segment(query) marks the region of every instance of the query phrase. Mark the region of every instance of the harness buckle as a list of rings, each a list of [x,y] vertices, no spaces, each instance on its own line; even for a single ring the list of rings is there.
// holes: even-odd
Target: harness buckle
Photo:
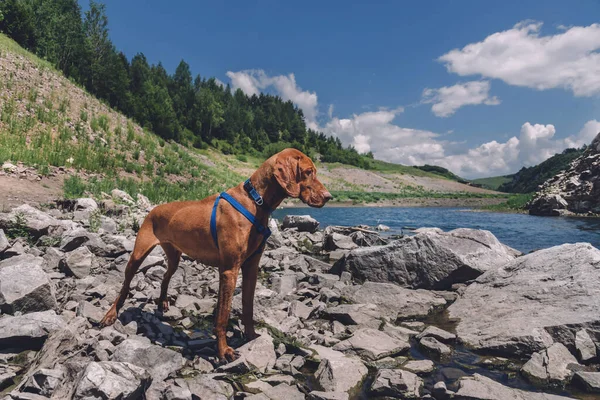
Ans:
[[[262,196],[259,196],[255,201],[257,205],[262,206],[264,202]]]

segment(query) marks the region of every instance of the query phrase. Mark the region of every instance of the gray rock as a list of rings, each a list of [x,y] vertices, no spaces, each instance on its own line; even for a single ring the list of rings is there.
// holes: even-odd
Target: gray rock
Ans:
[[[597,354],[596,346],[592,339],[588,333],[584,328],[576,332],[575,339],[575,345],[579,359],[583,362],[587,362],[596,358]]]
[[[328,308],[324,311],[324,315],[333,320],[338,321],[345,325],[364,325],[373,328],[378,328],[381,323],[381,318],[382,316],[378,310],[378,306],[371,304],[344,304],[337,306]]]
[[[382,224],[379,224],[375,229],[378,231],[389,231],[390,229],[390,227]]]
[[[508,387],[496,382],[491,379],[476,373],[471,376],[464,377],[459,380],[459,388],[454,397],[455,400],[566,400],[571,398],[550,394],[529,392]]]
[[[367,367],[361,362],[359,358],[352,356],[347,356],[340,352],[322,346],[314,345],[310,348],[316,352],[321,361],[317,370],[314,375],[316,379],[324,390],[331,392],[347,392],[357,387],[364,380],[367,375],[368,371]]]
[[[333,346],[333,350],[355,354],[365,359],[373,361],[390,356],[394,356],[403,352],[410,348],[410,344],[406,341],[394,338],[379,330],[368,328],[364,328],[357,331],[349,338]]]
[[[403,364],[401,368],[416,374],[419,375],[423,375],[431,373],[435,368],[435,364],[430,360],[412,360]]]
[[[594,372],[576,371],[572,379],[572,383],[577,386],[590,393],[600,393],[600,372]]]
[[[297,228],[299,232],[307,232],[314,233],[318,229],[319,223],[317,220],[308,215],[286,215],[283,220],[282,229]]]
[[[434,326],[429,326],[415,337],[420,340],[425,337],[432,337],[443,343],[450,343],[456,340],[456,335],[452,333],[443,330]]]
[[[548,347],[556,340],[571,348],[575,347],[575,333],[583,328],[594,329],[600,322],[600,316],[597,311],[600,307],[600,270],[597,266],[600,261],[600,251],[588,244],[564,244],[520,257],[502,267],[488,272],[479,278],[465,290],[462,296],[448,308],[450,319],[460,319],[456,329],[457,337],[467,345],[477,350],[486,350],[509,355],[528,355]]]
[[[161,382],[171,375],[175,373],[184,366],[185,361],[181,354],[175,351],[151,344],[149,340],[142,337],[134,337],[124,341],[116,347],[112,360],[122,362],[127,362],[146,369],[152,377],[154,382]]]
[[[349,400],[348,394],[344,392],[333,392],[315,391],[311,391],[308,395],[307,399],[310,400]]]
[[[0,254],[2,253],[10,247],[10,244],[7,237],[2,229],[0,229]]]
[[[427,352],[434,355],[439,358],[441,358],[450,355],[452,351],[449,347],[440,342],[436,339],[432,337],[424,337],[419,341],[419,345]]]
[[[79,304],[76,311],[76,315],[84,317],[90,321],[97,324],[101,321],[104,316],[105,312],[103,310],[87,301],[82,300]]]
[[[515,258],[514,251],[501,244],[491,232],[482,230],[464,229],[457,229],[447,233],[426,232],[392,242],[388,245],[353,250],[335,264],[333,270],[339,272],[350,271],[355,279],[377,282],[392,282],[409,288],[442,289],[449,289],[453,284],[472,280],[486,271],[503,265]]]
[[[28,254],[14,257],[0,261],[0,310],[4,313],[12,314],[18,311],[25,313],[37,311],[43,311],[53,309],[57,307],[55,295],[54,286],[45,272],[42,267],[44,261],[41,257],[37,257]]]
[[[441,296],[433,292],[425,290],[414,290],[403,288],[397,285],[389,283],[367,282],[362,285],[348,286],[343,289],[341,294],[353,303],[368,304],[373,304],[377,305],[379,310],[386,316],[393,319],[402,318],[421,318],[426,316],[433,311],[446,306],[446,300]]]
[[[214,379],[222,376],[217,374],[205,374],[184,380],[193,396],[192,399],[211,400],[228,400],[233,399],[234,391],[231,385],[225,381]],[[177,382],[183,381],[183,380],[177,380]]]
[[[278,385],[268,388],[259,395],[251,396],[247,398],[252,400],[257,399],[262,399],[279,400],[283,399],[290,400],[304,400],[305,398],[304,394],[299,391],[295,386],[291,386],[285,383],[282,383]]]
[[[82,228],[78,228],[67,232],[62,236],[60,247],[61,251],[65,252],[69,252],[74,250],[90,240],[90,232]]]
[[[336,232],[332,232],[325,235],[325,242],[324,249],[329,251],[336,250],[349,250],[356,249],[358,246],[353,240],[350,236],[343,235]]]
[[[60,235],[66,229],[74,224],[72,221],[65,221],[59,220],[29,205],[25,204],[13,209],[9,214],[0,214],[0,228],[5,229],[9,228],[18,220],[30,235],[36,238],[46,235]]]
[[[135,204],[135,203],[132,197],[127,193],[121,190],[117,189],[113,189],[111,192],[111,196],[115,199],[131,205]]]
[[[533,354],[530,360],[523,366],[521,370],[525,377],[534,383],[549,384],[564,384],[569,382],[574,372],[570,368],[579,365],[576,359],[562,343],[554,343],[547,349]]]
[[[134,400],[142,397],[146,387],[148,386],[151,380],[149,375],[144,369],[128,363],[118,362],[90,362],[83,372],[81,378],[77,384],[73,398],[75,400],[101,399],[106,400],[119,400],[124,399]]]
[[[421,398],[421,393],[423,385],[423,381],[416,375],[408,371],[404,371],[396,369],[383,369],[378,371],[370,388],[370,394],[376,396],[386,396],[394,398],[411,399],[417,399]]]
[[[80,279],[87,277],[91,271],[93,263],[93,253],[86,247],[79,247],[74,250],[66,254],[66,258],[62,261],[60,266],[63,271],[69,275],[73,276]]]
[[[241,355],[238,359],[219,368],[218,371],[223,372],[238,372],[245,373],[251,371],[265,372],[274,366],[277,359],[274,346],[273,341],[266,330],[262,330],[258,332],[260,336],[235,350]]]
[[[0,348],[4,348],[31,349],[35,350],[39,349],[50,333],[59,329],[65,324],[65,321],[52,310],[40,312],[34,312],[19,316],[3,316],[0,320]]]
[[[54,369],[41,368],[36,370],[26,386],[27,390],[46,396],[50,397],[63,380],[65,372],[64,369],[59,367]]]
[[[94,211],[98,209],[98,205],[94,199],[90,198],[78,198],[80,199],[76,199],[74,209],[77,210],[90,211]]]

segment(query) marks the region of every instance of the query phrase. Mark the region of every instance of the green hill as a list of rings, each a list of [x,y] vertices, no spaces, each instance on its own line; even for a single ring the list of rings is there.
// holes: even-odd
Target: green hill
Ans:
[[[506,175],[504,176],[498,176],[494,177],[482,178],[471,180],[471,183],[479,185],[482,187],[492,190],[499,190],[500,186],[511,181],[514,175]]]
[[[565,170],[569,167],[571,162],[583,154],[585,148],[579,149],[571,149],[565,149],[562,153],[556,154],[538,165],[530,167],[524,167],[515,174],[510,181],[506,182],[499,186],[498,190],[503,192],[512,193],[528,193],[535,192],[538,186],[559,173]]]
[[[7,0],[0,3],[0,29],[19,43],[0,33],[0,164],[9,161],[34,168],[43,179],[35,184],[64,187],[67,196],[80,196],[87,192],[96,195],[118,187],[132,194],[143,193],[154,202],[200,198],[238,183],[246,177],[267,157],[285,147],[296,147],[316,159],[323,182],[342,199],[400,198],[409,197],[488,197],[494,193],[458,183],[460,179],[445,169],[432,166],[410,167],[374,160],[372,154],[360,154],[352,148],[344,148],[339,140],[306,128],[302,111],[291,103],[272,95],[247,96],[239,90],[235,92],[218,84],[214,78],[192,77],[189,67],[183,60],[172,76],[159,64],[149,65],[142,53],[129,60],[108,40],[107,22],[103,6],[93,2],[83,18],[76,0]]]

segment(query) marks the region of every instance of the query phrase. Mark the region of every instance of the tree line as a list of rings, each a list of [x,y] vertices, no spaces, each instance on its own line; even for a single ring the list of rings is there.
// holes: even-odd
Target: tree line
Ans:
[[[155,65],[149,64],[143,53],[138,53],[130,61],[110,40],[105,5],[91,0],[89,10],[83,13],[76,0],[1,0],[0,5],[0,30],[25,48],[52,63],[70,79],[83,86],[91,93],[166,140],[172,140],[199,148],[211,145],[226,153],[271,155],[283,148],[292,146],[313,156],[316,151],[324,162],[340,162],[369,169],[372,153],[361,155],[352,147],[344,147],[339,139],[307,128],[302,110],[289,101],[283,101],[280,97],[266,94],[248,96],[240,90],[232,91],[229,85],[222,85],[216,79],[192,75],[189,65],[182,59],[173,74],[169,74],[160,62]]]

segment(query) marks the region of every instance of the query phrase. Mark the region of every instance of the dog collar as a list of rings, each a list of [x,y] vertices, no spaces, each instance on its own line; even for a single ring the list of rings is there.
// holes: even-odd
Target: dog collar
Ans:
[[[265,203],[263,198],[256,190],[251,182],[250,178],[244,182],[244,186],[243,186],[245,190],[250,196],[257,205],[266,208],[269,212],[273,212],[272,211],[269,206]]]

